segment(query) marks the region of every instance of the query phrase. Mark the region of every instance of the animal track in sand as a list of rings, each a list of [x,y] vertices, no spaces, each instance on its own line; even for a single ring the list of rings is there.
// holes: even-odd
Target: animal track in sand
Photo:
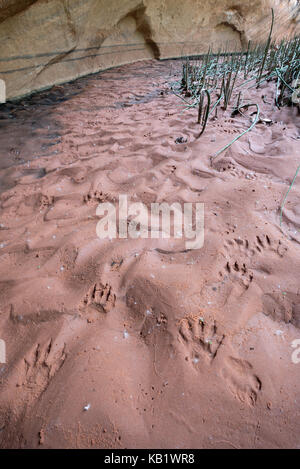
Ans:
[[[238,128],[234,128],[234,125],[236,125],[236,122],[233,120],[226,120],[225,118],[224,123],[218,123],[218,122],[213,124],[213,127],[217,128],[221,130],[226,133],[230,134],[234,134],[241,133],[241,132]]]
[[[187,352],[186,361],[191,360],[194,367],[204,359],[211,364],[216,357],[219,350],[225,339],[225,335],[218,332],[218,328],[215,321],[208,325],[203,318],[199,317],[189,316],[180,321],[179,333],[181,341],[185,347]],[[222,375],[226,382],[230,390],[236,398],[250,406],[255,406],[258,396],[262,388],[261,380],[254,374],[252,365],[248,361],[233,357],[226,358],[225,365],[222,371]]]
[[[25,365],[25,379],[22,385],[29,389],[38,392],[39,396],[47,388],[51,380],[64,364],[66,357],[65,346],[62,348],[56,351],[51,338],[50,341],[43,345],[37,344],[29,356],[24,359]]]
[[[248,289],[253,280],[253,275],[252,271],[249,271],[245,263],[235,260],[228,260],[225,267],[225,271],[235,278],[238,278],[246,289]],[[220,272],[220,276],[222,276],[222,272]]]
[[[203,318],[199,317],[191,316],[184,318],[180,321],[179,334],[186,349],[187,353],[186,360],[191,360],[194,365],[195,365],[204,358],[211,364],[216,357],[219,349],[225,338],[225,334],[218,334],[218,328],[215,321],[211,324],[207,324]]]
[[[224,272],[222,271],[219,273],[221,278],[222,277],[229,274],[233,278],[238,279],[247,290],[253,280],[253,272],[248,269],[247,262],[247,254],[249,250],[249,244],[247,240],[243,241],[238,238],[233,239],[235,240],[227,240],[224,245],[226,251],[225,253],[225,257],[227,261],[224,268]]]
[[[262,236],[256,236],[256,242],[255,246],[256,250],[260,253],[262,253],[266,250],[272,251],[276,253],[280,258],[284,257],[284,256],[287,251],[287,247],[283,244],[282,244],[281,240],[275,241],[269,236],[268,235],[264,235]]]
[[[230,390],[236,398],[240,400],[241,402],[253,407],[257,401],[258,395],[262,388],[262,383],[258,376],[253,373],[253,367],[248,361],[233,357],[229,357],[227,360],[227,364],[222,373],[225,380]]]
[[[255,276],[249,267],[249,263],[251,263],[251,259],[258,255],[264,255],[268,252],[275,252],[279,257],[283,257],[287,249],[280,240],[275,242],[269,235],[257,235],[254,241],[250,243],[247,239],[244,240],[239,237],[226,240],[224,244],[226,263],[224,268],[224,272],[220,272],[220,276],[223,277],[224,273],[229,274],[234,278],[235,277],[239,279],[245,287],[247,289],[248,289]],[[267,269],[263,269],[265,273],[268,273]]]
[[[54,204],[54,198],[53,196],[49,196],[42,194],[41,193],[40,200],[40,209],[45,208],[43,207],[48,207]]]
[[[83,198],[84,203],[88,204],[99,203],[97,204],[104,202],[108,200],[108,195],[104,193],[101,191],[96,190],[92,190],[88,192],[90,193],[85,194]]]
[[[90,306],[95,307],[98,311],[108,313],[113,309],[115,305],[116,297],[112,290],[111,286],[108,284],[103,285],[102,283],[96,283],[91,287],[83,300],[83,307]]]

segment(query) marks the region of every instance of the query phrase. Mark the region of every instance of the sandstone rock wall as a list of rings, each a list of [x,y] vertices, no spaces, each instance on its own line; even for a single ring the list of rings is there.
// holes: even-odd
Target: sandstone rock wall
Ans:
[[[65,82],[80,76],[114,66],[142,59],[177,57],[182,55],[204,53],[211,43],[215,49],[226,45],[231,49],[244,47],[248,40],[263,41],[268,37],[272,6],[275,10],[276,20],[274,35],[278,39],[284,36],[299,34],[300,26],[299,1],[294,0],[108,0],[1,0],[0,5],[0,78],[6,82],[7,99],[12,99],[55,84]]]

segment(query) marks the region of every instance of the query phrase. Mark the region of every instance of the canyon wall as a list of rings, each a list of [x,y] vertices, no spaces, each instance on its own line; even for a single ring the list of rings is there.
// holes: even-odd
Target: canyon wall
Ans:
[[[265,41],[268,36],[271,19],[271,7],[275,9],[276,21],[274,36],[278,39],[300,33],[300,2],[296,0],[144,0],[1,0],[0,5],[0,79],[5,80],[7,99],[13,99],[47,87],[107,68],[143,59],[176,57],[206,52],[211,43],[216,51],[220,46],[235,49],[245,47],[249,40],[258,41]]]

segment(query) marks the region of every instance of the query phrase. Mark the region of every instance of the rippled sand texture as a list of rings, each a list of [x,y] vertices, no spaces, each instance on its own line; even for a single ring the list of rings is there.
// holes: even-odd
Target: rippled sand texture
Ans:
[[[204,135],[198,140],[197,110],[192,109],[182,113],[182,103],[170,90],[170,82],[180,78],[180,62],[158,62],[149,61],[107,71],[42,93],[15,105],[0,107],[1,144],[0,153],[1,226],[0,233],[0,330],[7,347],[7,363],[0,365],[0,445],[4,447],[223,448],[300,447],[300,365],[292,362],[292,341],[300,338],[300,208],[300,176],[296,181],[285,206],[281,229],[279,223],[279,210],[299,163],[299,118],[296,108],[274,109],[274,84],[244,92],[244,99],[260,103],[263,118],[272,119],[272,123],[261,122],[227,151],[212,161],[210,156],[249,126],[248,116],[233,117],[220,110],[218,120],[211,119]],[[131,201],[154,202],[203,202],[205,206],[205,244],[201,250],[185,251],[179,241],[155,239],[99,240],[96,234],[96,209],[99,202],[117,200],[120,193],[127,194]],[[174,143],[179,136],[184,143]]]

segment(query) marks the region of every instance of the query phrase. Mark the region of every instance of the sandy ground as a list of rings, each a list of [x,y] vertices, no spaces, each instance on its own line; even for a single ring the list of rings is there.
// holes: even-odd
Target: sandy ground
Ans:
[[[248,116],[232,117],[220,110],[218,120],[210,119],[205,135],[198,139],[197,110],[182,111],[181,101],[170,92],[169,83],[179,78],[180,63],[149,61],[110,70],[40,94],[15,105],[0,107],[1,144],[0,153],[0,277],[0,337],[7,345],[7,363],[0,365],[0,447],[81,448],[300,448],[300,365],[292,362],[292,341],[300,338],[300,207],[300,175],[289,195],[280,229],[279,210],[299,163],[299,119],[296,109],[286,107],[279,111],[274,108],[274,84],[245,92],[243,99],[260,103],[263,117],[272,119],[272,124],[260,123],[227,151],[211,162],[210,156],[249,126]],[[205,243],[203,249],[186,251],[173,240],[128,239],[100,240],[96,234],[96,206],[103,201],[116,202],[120,193],[127,194],[131,201],[154,202],[203,202],[205,206]],[[184,137],[185,143],[174,143],[178,137]]]

